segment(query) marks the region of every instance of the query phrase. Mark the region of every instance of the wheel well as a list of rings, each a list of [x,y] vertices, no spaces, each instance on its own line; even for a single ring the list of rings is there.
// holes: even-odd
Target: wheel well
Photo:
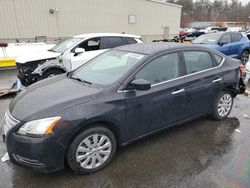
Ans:
[[[92,122],[86,125],[82,128],[81,128],[73,135],[68,144],[68,146],[71,144],[76,137],[78,135],[84,131],[90,128],[95,127],[103,127],[110,130],[114,135],[116,139],[117,143],[117,146],[121,146],[121,143],[120,132],[114,123],[105,121],[98,121],[96,122]]]
[[[63,69],[58,67],[49,67],[51,68],[47,68],[44,72],[43,74],[44,74],[49,71],[56,70],[60,71],[64,73],[67,72]]]
[[[225,88],[223,91],[231,92],[230,93],[234,96],[232,97],[236,97],[238,92],[237,91],[237,90],[232,87],[227,87],[229,88]]]
[[[242,50],[239,56],[240,58],[241,56],[242,55],[244,51],[248,51],[250,54],[250,49],[246,48]]]

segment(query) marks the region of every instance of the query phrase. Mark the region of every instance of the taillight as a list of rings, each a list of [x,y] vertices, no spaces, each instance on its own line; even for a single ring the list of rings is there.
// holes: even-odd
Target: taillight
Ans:
[[[246,66],[244,65],[240,65],[240,75],[242,76],[246,75]]]

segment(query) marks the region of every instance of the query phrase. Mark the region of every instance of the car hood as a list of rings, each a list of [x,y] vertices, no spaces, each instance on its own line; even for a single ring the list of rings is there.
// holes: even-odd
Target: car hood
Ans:
[[[42,60],[50,59],[58,57],[62,54],[60,53],[58,53],[50,51],[39,51],[41,52],[37,52],[27,55],[21,56],[16,59],[16,62],[20,63],[24,63],[33,61]]]
[[[86,86],[81,82],[67,78],[65,74],[59,76],[41,81],[32,85],[28,87],[17,96],[13,100],[10,104],[9,110],[12,115],[19,120],[27,122],[35,119],[39,119],[49,117],[56,116],[62,111],[73,106],[93,100],[97,98],[101,93],[102,89],[90,86]]]

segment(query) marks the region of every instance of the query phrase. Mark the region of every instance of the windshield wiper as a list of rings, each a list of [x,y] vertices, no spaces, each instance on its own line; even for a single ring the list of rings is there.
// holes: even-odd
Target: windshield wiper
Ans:
[[[80,78],[76,77],[68,77],[70,78],[78,81],[83,82]]]
[[[84,80],[81,81],[90,85],[92,85],[92,83],[88,81]]]
[[[68,77],[75,80],[79,81],[83,83],[85,83],[85,85],[88,84],[88,85],[92,85],[92,83],[85,80],[80,79],[82,78],[76,77],[69,75]]]

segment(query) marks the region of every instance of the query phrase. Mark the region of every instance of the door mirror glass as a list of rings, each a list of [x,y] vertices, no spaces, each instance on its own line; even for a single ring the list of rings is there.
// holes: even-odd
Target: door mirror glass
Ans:
[[[85,52],[85,49],[83,48],[76,48],[74,51],[75,54],[77,55]]]
[[[145,91],[151,89],[151,83],[149,81],[142,79],[136,79],[138,80],[133,80],[130,84],[130,88],[132,88],[138,90]]]

